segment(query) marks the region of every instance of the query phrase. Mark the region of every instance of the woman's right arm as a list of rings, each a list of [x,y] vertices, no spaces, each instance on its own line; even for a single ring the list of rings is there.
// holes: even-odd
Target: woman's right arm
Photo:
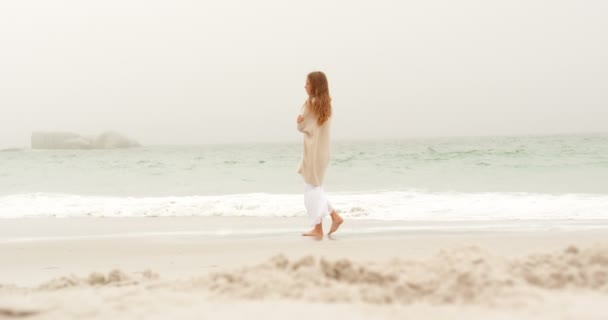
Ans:
[[[303,114],[298,116],[297,121],[297,128],[300,132],[308,134],[310,133],[309,126],[309,114],[308,109],[305,105]]]

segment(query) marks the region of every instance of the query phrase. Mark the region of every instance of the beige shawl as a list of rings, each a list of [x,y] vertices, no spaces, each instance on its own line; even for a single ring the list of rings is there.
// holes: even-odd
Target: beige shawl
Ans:
[[[305,182],[311,185],[318,186],[322,185],[326,169],[329,163],[330,155],[330,134],[331,118],[326,121],[323,125],[319,126],[317,121],[318,117],[309,110],[307,101],[303,107],[304,110],[302,115],[304,119],[297,127],[299,131],[303,133],[304,137],[302,160],[298,171],[302,176]]]

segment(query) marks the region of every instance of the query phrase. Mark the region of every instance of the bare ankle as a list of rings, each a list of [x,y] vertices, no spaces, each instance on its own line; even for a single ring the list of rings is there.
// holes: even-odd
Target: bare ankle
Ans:
[[[341,218],[341,216],[337,214],[337,213],[334,209],[330,215],[333,221],[334,220],[340,220]]]

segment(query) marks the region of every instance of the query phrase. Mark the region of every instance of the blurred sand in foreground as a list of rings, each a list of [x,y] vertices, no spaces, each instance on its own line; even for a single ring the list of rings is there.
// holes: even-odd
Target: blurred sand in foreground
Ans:
[[[0,318],[55,319],[159,319],[238,318],[249,317],[275,319],[289,317],[294,319],[345,317],[356,319],[401,319],[405,317],[432,319],[468,318],[473,319],[607,319],[608,312],[608,224],[601,222],[546,221],[539,223],[502,222],[423,223],[352,221],[333,239],[314,240],[298,236],[301,219],[228,218],[92,219],[27,219],[3,220],[0,229]]]

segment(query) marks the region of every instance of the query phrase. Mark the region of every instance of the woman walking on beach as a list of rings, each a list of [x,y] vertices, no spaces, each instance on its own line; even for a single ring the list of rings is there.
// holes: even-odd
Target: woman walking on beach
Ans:
[[[323,237],[322,220],[325,216],[330,215],[332,223],[328,236],[335,232],[343,222],[343,218],[338,215],[329,202],[322,186],[325,172],[330,160],[330,129],[332,110],[327,78],[323,72],[317,71],[308,74],[305,87],[308,97],[302,108],[302,112],[297,119],[297,127],[304,137],[302,162],[298,171],[303,177],[305,184],[304,202],[312,229],[302,235],[306,236]]]

